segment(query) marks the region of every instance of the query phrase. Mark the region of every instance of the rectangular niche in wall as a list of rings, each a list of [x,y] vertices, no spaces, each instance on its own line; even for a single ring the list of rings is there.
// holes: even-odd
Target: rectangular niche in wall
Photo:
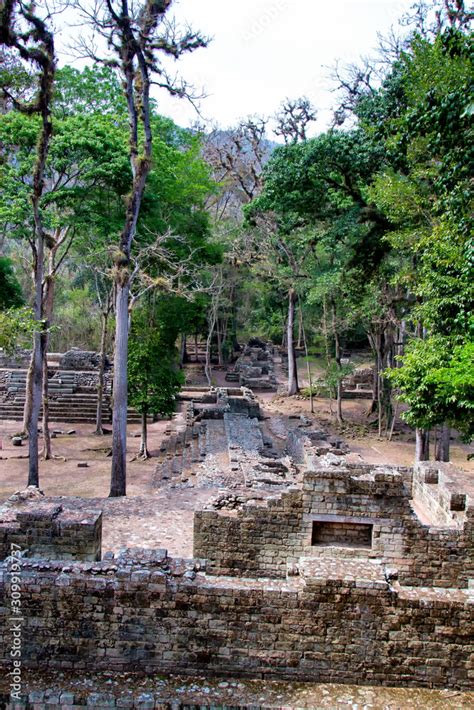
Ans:
[[[313,521],[312,530],[312,537],[311,544],[314,546],[333,546],[357,548],[371,548],[372,544],[372,524],[348,522],[339,522]]]

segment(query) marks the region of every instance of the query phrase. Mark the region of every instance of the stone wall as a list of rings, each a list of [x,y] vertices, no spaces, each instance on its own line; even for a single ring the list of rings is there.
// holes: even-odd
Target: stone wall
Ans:
[[[208,576],[197,561],[170,560],[163,551],[145,551],[141,557],[138,551],[96,563],[68,563],[23,559],[21,577],[23,666],[27,669],[98,670],[162,673],[214,674],[345,683],[472,688],[474,669],[472,658],[473,605],[467,591],[414,590],[386,581],[381,566],[371,562],[315,560],[301,566],[301,576],[285,580],[255,580]],[[0,563],[0,665],[9,668],[9,579],[5,563]]]
[[[0,368],[26,368],[29,366],[31,355],[31,351],[22,349],[17,349],[14,353],[7,352],[0,347]]]
[[[194,555],[208,559],[208,571],[212,574],[229,575],[266,576],[281,578],[302,558],[327,557],[342,557],[377,559],[397,570],[402,582],[409,585],[466,588],[474,574],[474,508],[466,508],[464,523],[456,527],[442,528],[422,524],[413,508],[411,497],[411,470],[385,467],[379,470],[368,465],[343,466],[304,473],[303,490],[295,489],[260,506],[248,505],[237,511],[205,510],[194,514]],[[321,542],[315,539],[315,524],[326,523],[340,526],[339,540]],[[352,530],[358,525],[370,530],[371,545],[357,545],[342,531],[347,524]]]
[[[301,531],[303,520],[302,493],[301,489],[292,489],[277,498],[270,499],[263,505],[247,505],[241,510],[210,510],[196,511],[194,515],[194,557],[206,558],[208,573],[218,575],[286,578],[288,564],[297,562],[302,552]]]
[[[453,465],[448,463],[434,462],[418,463],[414,470],[412,494],[415,504],[419,504],[428,511],[437,526],[462,527],[466,520],[468,503],[467,496],[459,491],[452,481]]]
[[[11,548],[13,543],[19,546],[27,557],[44,557],[56,559],[72,559],[96,561],[101,558],[102,514],[97,511],[82,511],[63,510],[61,505],[45,502],[20,510],[5,506],[0,513],[0,560],[6,559],[11,553]]]
[[[72,348],[59,356],[59,368],[65,370],[93,370],[99,368],[101,358],[99,353],[92,351],[85,351],[78,348]],[[110,368],[110,362],[106,356],[105,364],[106,368]]]

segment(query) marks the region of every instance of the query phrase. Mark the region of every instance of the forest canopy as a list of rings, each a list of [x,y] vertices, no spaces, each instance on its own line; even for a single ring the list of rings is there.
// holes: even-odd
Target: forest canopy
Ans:
[[[417,432],[420,457],[428,431],[434,427],[455,427],[468,440],[473,436],[473,137],[474,93],[472,18],[463,2],[420,3],[398,40],[361,65],[336,72],[336,104],[332,126],[314,137],[307,137],[318,112],[307,97],[284,99],[274,118],[273,136],[268,117],[250,117],[231,129],[183,128],[161,114],[150,89],[156,77],[163,89],[192,99],[185,85],[170,84],[161,63],[162,53],[179,56],[206,47],[208,39],[189,28],[171,35],[165,16],[171,3],[120,16],[106,9],[92,23],[92,31],[109,40],[110,56],[89,57],[90,63],[81,70],[58,64],[51,23],[35,8],[14,2],[1,14],[0,209],[0,313],[5,333],[19,334],[26,317],[32,346],[30,410],[25,410],[24,433],[31,438],[30,458],[34,462],[41,391],[41,368],[48,349],[64,350],[73,345],[114,354],[114,451],[111,495],[125,494],[124,414],[128,396],[144,414],[171,414],[189,339],[206,343],[206,375],[210,384],[212,359],[222,366],[243,339],[254,334],[283,345],[288,355],[288,395],[299,392],[295,347],[297,324],[307,352],[323,352],[326,385],[337,401],[336,419],[343,423],[342,382],[349,372],[343,352],[353,346],[370,348],[374,365],[374,394],[369,414],[375,415],[379,435],[390,433],[398,412]]]

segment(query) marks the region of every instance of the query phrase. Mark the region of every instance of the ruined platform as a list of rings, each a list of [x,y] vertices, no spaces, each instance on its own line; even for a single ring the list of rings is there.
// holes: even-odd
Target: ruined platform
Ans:
[[[168,427],[148,497],[126,500],[44,499],[11,501],[3,511],[0,586],[0,665],[8,666],[11,564],[7,556],[13,542],[22,549],[21,571],[24,665],[26,669],[160,674],[179,673],[191,675],[402,686],[467,690],[473,686],[472,641],[474,630],[474,506],[469,492],[459,491],[449,465],[425,464],[415,468],[349,463],[346,444],[303,416],[266,418],[253,394],[245,388],[203,388],[183,393],[184,410]],[[100,551],[102,523],[127,526],[126,512],[132,505],[140,515],[154,514],[157,527],[145,545],[131,549],[109,549],[103,557]],[[193,518],[193,553],[185,557],[169,555],[159,541],[159,519],[168,516],[173,495],[187,500],[187,522]]]

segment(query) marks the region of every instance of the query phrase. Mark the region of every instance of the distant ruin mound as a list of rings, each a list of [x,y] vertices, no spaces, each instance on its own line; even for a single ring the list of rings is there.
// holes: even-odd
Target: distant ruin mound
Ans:
[[[93,370],[98,368],[100,364],[100,354],[94,351],[87,351],[76,348],[72,348],[60,357],[59,364],[60,368],[64,370]],[[110,361],[106,357],[106,368],[110,368]]]

